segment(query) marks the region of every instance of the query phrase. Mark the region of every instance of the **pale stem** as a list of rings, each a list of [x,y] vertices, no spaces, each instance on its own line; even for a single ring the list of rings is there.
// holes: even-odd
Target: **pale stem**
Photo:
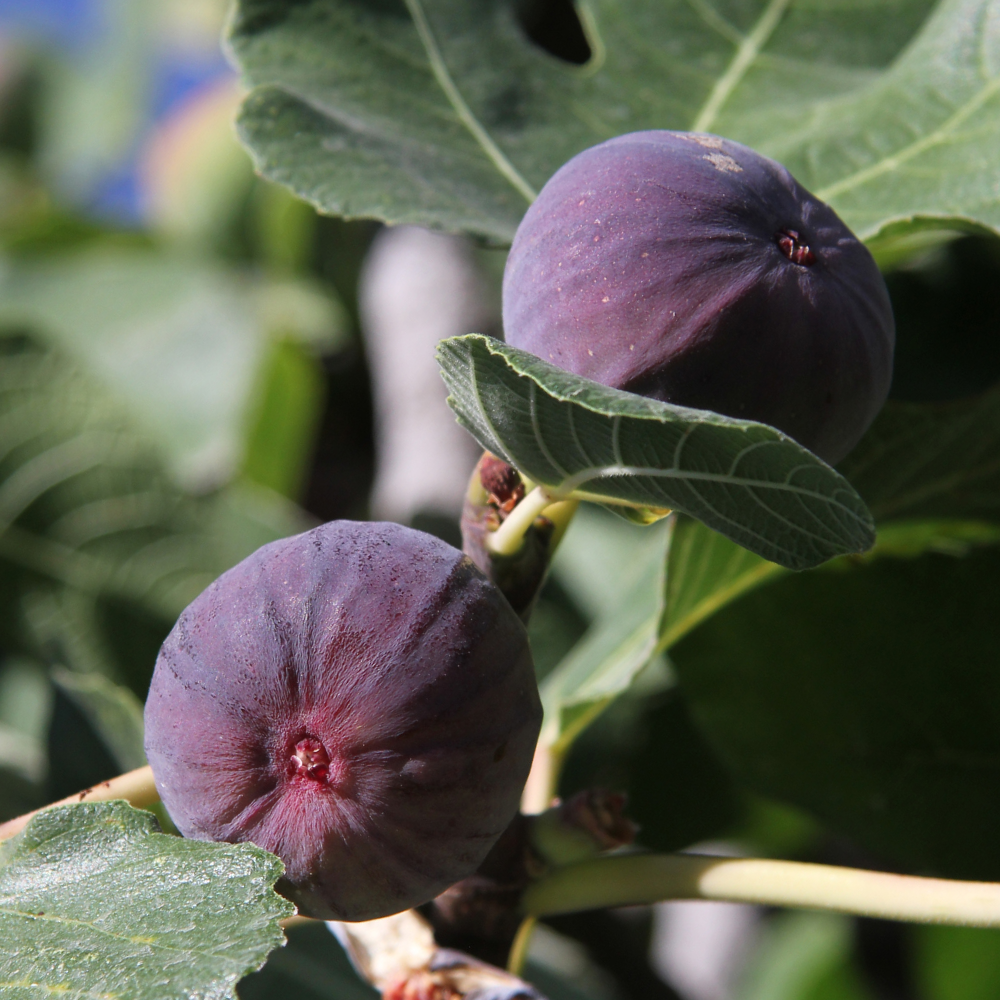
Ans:
[[[536,747],[531,769],[522,794],[521,811],[528,815],[541,813],[551,807],[555,795],[561,762],[561,757],[548,742],[544,741],[544,732]]]
[[[0,841],[11,838],[21,831],[35,815],[45,810],[58,806],[87,802],[96,802],[122,799],[139,808],[150,806],[159,801],[151,769],[148,765],[98,784],[64,799],[10,820],[0,825]]]
[[[522,921],[514,938],[508,958],[507,971],[513,975],[518,976],[522,975],[528,952],[532,935],[537,923],[537,918],[529,916]]]
[[[516,554],[521,548],[526,533],[539,515],[548,507],[554,503],[554,498],[541,486],[537,486],[518,503],[496,531],[486,536],[486,547],[493,555],[508,556]]]
[[[526,892],[522,905],[527,915],[542,916],[605,907],[652,903],[672,899],[705,899],[822,910],[900,921],[982,927],[1000,927],[1000,884],[908,876],[781,860],[720,858],[694,855],[633,854],[595,859],[562,868],[535,883]]]

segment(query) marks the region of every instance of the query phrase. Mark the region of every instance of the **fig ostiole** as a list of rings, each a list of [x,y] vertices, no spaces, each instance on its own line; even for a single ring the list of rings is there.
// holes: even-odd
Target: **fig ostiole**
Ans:
[[[424,903],[476,869],[516,813],[542,717],[525,628],[502,595],[463,554],[436,538],[398,525],[339,521],[265,546],[219,578],[184,611],[159,654],[145,710],[147,753],[162,801],[185,837],[254,843],[280,856],[286,868],[280,888],[306,916],[355,921],[377,918]]]
[[[503,280],[503,320],[505,340],[569,371],[613,387],[673,403],[774,425],[832,464],[844,457],[867,429],[889,392],[894,344],[894,321],[886,286],[871,255],[833,211],[798,184],[784,167],[741,144],[707,134],[650,130],[621,136],[581,152],[556,172],[527,211],[515,235]]]

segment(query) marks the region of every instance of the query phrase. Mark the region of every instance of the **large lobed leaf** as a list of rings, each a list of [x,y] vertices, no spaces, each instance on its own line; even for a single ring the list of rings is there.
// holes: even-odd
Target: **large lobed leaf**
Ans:
[[[880,517],[877,545],[864,557],[848,556],[796,578],[689,520],[677,526],[668,564],[668,593],[663,636],[696,719],[737,778],[754,789],[803,807],[869,848],[914,867],[959,877],[998,878],[994,844],[1000,828],[993,790],[1000,761],[994,651],[999,640],[993,580],[1000,567],[1000,522],[994,496],[1000,417],[994,389],[978,398],[945,405],[889,404],[843,468]]]
[[[527,205],[552,173],[576,152],[620,133],[653,128],[712,131],[746,143],[786,164],[802,183],[830,202],[861,236],[931,225],[1000,227],[1000,199],[990,177],[1000,152],[1000,61],[990,0],[878,0],[862,8],[795,4],[788,1],[579,0],[577,7],[593,56],[582,68],[555,58],[530,41],[512,0],[241,0],[232,23],[231,46],[253,88],[241,114],[240,133],[264,174],[293,188],[324,212],[424,224],[508,241]]]
[[[153,815],[119,802],[61,806],[40,814],[15,838],[0,846],[0,991],[6,1000],[33,1000],[42,993],[141,1000],[231,1000],[237,979],[261,966],[270,951],[284,942],[278,921],[294,908],[272,890],[283,869],[279,859],[249,844],[234,845],[197,842],[157,833]]]
[[[921,556],[894,555],[856,563],[845,560],[797,577],[782,573],[730,603],[672,647],[671,658],[695,718],[735,775],[752,789],[802,807],[871,850],[914,868],[962,878],[997,879],[1000,875],[995,846],[1000,829],[995,790],[1000,761],[1000,678],[994,660],[1000,636],[993,583],[1000,568],[1000,550],[993,530],[994,545],[966,545],[965,557],[928,550]]]
[[[646,529],[650,536],[642,551],[638,553],[622,588],[604,593],[604,607],[584,637],[544,680],[541,691],[546,720],[540,740],[557,751],[565,749],[588,724],[614,699],[628,689],[657,652],[664,599],[666,559],[670,544],[671,522],[665,522]]]
[[[768,426],[663,403],[610,388],[571,374],[518,349],[478,334],[444,340],[438,348],[442,372],[450,391],[449,401],[462,423],[485,448],[503,457],[527,476],[561,496],[573,496],[639,508],[674,509],[690,514],[747,548],[788,568],[805,569],[842,553],[866,551],[874,541],[874,527],[865,505],[843,477],[784,434]]]

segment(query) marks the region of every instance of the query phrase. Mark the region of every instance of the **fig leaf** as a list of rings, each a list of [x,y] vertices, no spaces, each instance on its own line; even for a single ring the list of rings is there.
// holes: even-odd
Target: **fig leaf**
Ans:
[[[890,519],[951,518],[1000,521],[1000,385],[974,397],[946,403],[910,403],[890,400],[854,451],[840,465],[840,469],[866,500],[880,524]]]
[[[917,555],[930,550],[962,556],[977,546],[998,541],[1000,507],[995,499],[1000,493],[1000,386],[975,397],[950,403],[916,404],[890,400],[863,439],[839,468],[870,506],[878,525],[877,542],[868,557]],[[722,536],[689,519],[680,519],[673,532],[668,573],[667,607],[661,644],[666,649],[729,602],[779,574],[781,568],[743,549]]]
[[[996,160],[1000,130],[1000,81],[991,58],[989,0],[882,0],[861,10],[764,0],[728,7],[675,0],[578,0],[577,10],[592,56],[584,67],[556,58],[530,39],[513,0],[240,0],[232,24],[230,45],[252,88],[240,118],[239,131],[264,175],[288,186],[325,213],[416,223],[508,243],[528,203],[556,168],[581,150],[620,133],[656,128],[713,132],[740,141],[783,163],[864,239],[890,230],[896,242],[911,229],[1000,227],[1000,201],[985,165]]]
[[[541,687],[546,722],[543,726],[542,741],[558,749],[565,747],[617,696],[627,690],[656,654],[659,640],[660,622],[665,600],[666,560],[670,544],[672,520],[650,528],[648,543],[637,556],[625,583],[616,593],[606,595],[605,607],[584,637],[546,678]]]
[[[672,645],[670,655],[696,723],[739,782],[767,796],[801,807],[870,851],[911,868],[951,877],[992,880],[1000,877],[995,848],[1000,822],[993,792],[1000,753],[996,648],[1000,641],[992,582],[1000,568],[1000,529],[992,525],[921,522],[886,526],[871,557],[839,559],[810,574],[775,574],[766,585],[746,590]]]
[[[13,1000],[37,995],[40,990],[90,996],[143,998],[234,998],[236,981],[262,965],[268,953],[284,941],[278,920],[291,914],[293,906],[272,890],[283,868],[277,858],[249,844],[234,845],[193,841],[160,834],[151,814],[120,802],[67,805],[38,814],[18,836],[0,846],[0,973],[3,995]]]
[[[778,430],[759,424],[675,406],[609,388],[568,373],[520,350],[479,334],[442,340],[438,357],[458,420],[481,444],[557,495],[637,507],[671,508],[689,514],[753,552],[790,569],[807,569],[840,554],[867,551],[875,540],[873,521],[861,498],[841,475]]]

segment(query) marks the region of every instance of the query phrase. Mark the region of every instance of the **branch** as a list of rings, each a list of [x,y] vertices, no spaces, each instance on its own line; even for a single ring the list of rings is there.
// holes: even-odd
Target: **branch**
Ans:
[[[798,862],[758,859],[736,859],[689,855],[632,854],[594,859],[559,869],[529,887],[521,904],[526,913],[538,917],[598,908],[651,903],[671,899],[710,899],[825,910],[900,921],[982,927],[1000,927],[1000,884],[916,877]]]
[[[152,805],[160,800],[155,787],[151,768],[147,765],[99,784],[61,800],[10,820],[0,825],[0,842],[13,837],[22,830],[35,815],[54,806],[58,806],[84,802],[107,801],[117,799],[124,799],[134,806],[141,808]]]
[[[528,887],[521,903],[525,915],[538,917],[617,906],[644,904],[673,899],[708,899],[823,910],[901,921],[979,927],[1000,927],[1000,884],[899,875],[824,865],[765,859],[732,859],[689,854],[666,855],[637,853],[596,858],[557,869]],[[79,802],[123,799],[142,809],[159,801],[149,766],[119,776],[0,825],[0,842],[15,836],[42,809]]]

